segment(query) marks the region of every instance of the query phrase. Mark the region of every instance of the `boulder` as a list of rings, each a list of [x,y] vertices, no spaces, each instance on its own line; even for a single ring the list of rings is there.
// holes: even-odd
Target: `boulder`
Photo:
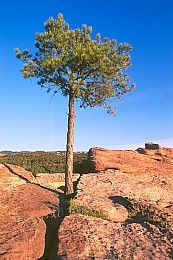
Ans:
[[[144,154],[153,159],[158,161],[165,162],[171,164],[173,164],[173,148],[167,148],[163,147],[158,144],[153,144],[155,143],[147,142],[149,143],[145,143],[145,148],[138,148],[136,151],[141,154]]]
[[[162,147],[158,144],[157,144],[150,142],[146,142],[145,145],[145,149],[152,150],[157,150],[161,148]]]
[[[115,169],[120,170],[124,172],[132,173],[136,172],[137,173],[145,172],[147,165],[147,167],[152,166],[152,159],[148,157],[144,157],[144,156],[135,151],[127,151],[111,150],[97,147],[95,148],[91,148],[88,153],[88,157],[87,160],[89,165],[92,172],[110,169]]]
[[[166,148],[159,146],[159,149],[151,149],[139,148],[135,151],[129,150],[112,150],[98,147],[92,148],[89,150],[87,160],[89,167],[91,172],[95,172],[110,169],[115,169],[120,170],[124,172],[131,173],[139,173],[143,172],[144,173],[146,172],[146,168],[152,168],[156,166],[156,164],[153,164],[153,159],[157,161],[161,161],[162,163],[166,163],[173,164],[173,149],[171,148]],[[153,144],[155,148],[157,145]],[[150,146],[148,147],[152,147],[152,145]],[[145,155],[147,156],[142,156]]]

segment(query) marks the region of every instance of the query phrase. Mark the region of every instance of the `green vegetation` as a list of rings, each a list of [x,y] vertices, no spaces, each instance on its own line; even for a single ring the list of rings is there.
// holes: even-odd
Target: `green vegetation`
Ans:
[[[105,220],[109,220],[108,216],[106,212],[100,209],[100,210],[88,208],[87,206],[83,205],[78,205],[75,201],[71,199],[69,202],[68,210],[69,214],[81,214],[87,216],[91,216],[96,218],[100,218]]]
[[[29,171],[30,171],[35,175],[38,173],[50,173],[48,174],[55,173],[64,173],[65,171],[65,160],[66,162],[65,153],[63,152],[58,152],[60,153],[52,152],[28,152],[26,153],[15,153],[10,155],[0,156],[0,161],[1,163],[5,163],[14,164],[22,167]],[[86,160],[87,156],[87,153],[83,152],[79,153],[74,153],[74,172],[81,173],[86,173],[87,171],[87,164]]]
[[[64,96],[68,97],[68,121],[67,144],[65,180],[66,194],[74,194],[72,178],[73,168],[74,125],[75,117],[75,100],[79,100],[80,106],[84,108],[100,106],[106,108],[109,113],[115,115],[116,111],[113,100],[116,96],[119,100],[124,95],[132,91],[134,87],[131,79],[126,72],[130,65],[130,52],[133,48],[127,43],[123,43],[117,44],[117,40],[105,38],[102,41],[100,34],[97,34],[94,40],[92,38],[92,28],[85,25],[80,29],[71,30],[61,14],[55,19],[51,18],[44,24],[45,32],[35,34],[35,46],[37,50],[33,56],[27,49],[22,52],[16,47],[15,52],[18,59],[22,61],[24,65],[21,71],[24,78],[34,77],[38,79],[38,83],[42,88],[46,88],[48,92],[52,91],[53,95],[58,93]]]

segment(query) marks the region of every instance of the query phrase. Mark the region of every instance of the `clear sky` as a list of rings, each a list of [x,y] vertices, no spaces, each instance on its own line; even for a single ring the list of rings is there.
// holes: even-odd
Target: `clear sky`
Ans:
[[[102,37],[114,38],[119,42],[127,42],[133,46],[131,57],[132,66],[128,71],[136,85],[136,90],[124,97],[124,102],[116,102],[117,110],[117,116],[113,117],[107,114],[105,109],[100,108],[80,109],[76,103],[75,142],[75,150],[87,150],[91,147],[98,146],[110,148],[123,147],[128,148],[133,147],[137,144],[143,144],[147,141],[157,141],[173,148],[173,28],[173,0],[108,0],[104,1],[90,0],[26,0],[7,0],[0,3],[0,123],[0,150],[11,150],[15,151],[28,150],[65,150],[67,125],[67,98],[56,95],[51,101],[51,95],[40,89],[35,80],[23,79],[20,70],[23,64],[15,57],[14,50],[17,46],[20,50],[29,49],[33,54],[34,50],[35,33],[44,31],[44,23],[50,16],[56,18],[59,12],[63,13],[65,19],[70,25],[70,29],[81,28],[83,23],[93,27],[93,35],[100,33]]]

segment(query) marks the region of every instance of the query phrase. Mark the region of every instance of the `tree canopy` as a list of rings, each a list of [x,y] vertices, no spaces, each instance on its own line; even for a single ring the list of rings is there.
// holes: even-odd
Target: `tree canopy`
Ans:
[[[129,44],[125,43],[117,44],[116,40],[111,40],[105,37],[102,42],[100,34],[96,34],[95,41],[91,37],[93,28],[83,25],[81,29],[70,30],[68,25],[65,21],[62,14],[59,14],[57,19],[51,18],[44,24],[45,32],[41,33],[36,33],[35,38],[35,46],[38,51],[32,56],[27,49],[21,53],[17,47],[15,50],[17,57],[24,62],[24,66],[22,70],[23,78],[34,77],[39,78],[38,83],[41,87],[47,88],[47,92],[53,91],[54,94],[59,93],[65,96],[69,95],[70,92],[75,98],[80,100],[80,106],[83,107],[92,106],[90,107],[101,106],[107,108],[108,112],[113,113],[115,112],[113,107],[109,101],[114,97],[120,98],[125,94],[133,90],[134,85],[131,81],[131,79],[125,72],[130,65],[130,57],[129,52],[132,48]]]

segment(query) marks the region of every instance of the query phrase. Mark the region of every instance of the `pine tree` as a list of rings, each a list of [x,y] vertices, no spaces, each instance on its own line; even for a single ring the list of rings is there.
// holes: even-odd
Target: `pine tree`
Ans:
[[[103,41],[98,33],[94,40],[91,38],[92,28],[85,25],[80,29],[71,30],[65,21],[62,14],[59,14],[57,19],[49,18],[45,25],[45,31],[42,33],[36,33],[35,38],[35,46],[37,50],[33,56],[28,50],[22,52],[17,48],[15,48],[16,55],[24,64],[21,71],[24,78],[33,77],[38,78],[38,83],[41,87],[46,88],[48,92],[52,91],[54,95],[58,93],[68,97],[68,127],[66,153],[66,170],[65,179],[66,193],[71,194],[74,192],[72,179],[73,169],[73,147],[74,143],[75,99],[80,101],[81,108],[101,106],[106,108],[109,113],[115,115],[116,112],[111,102],[114,97],[120,98],[125,94],[133,90],[134,86],[130,77],[126,74],[126,70],[130,65],[130,57],[129,53],[132,48],[129,44],[125,43],[117,44],[116,40],[111,40],[105,37]]]

